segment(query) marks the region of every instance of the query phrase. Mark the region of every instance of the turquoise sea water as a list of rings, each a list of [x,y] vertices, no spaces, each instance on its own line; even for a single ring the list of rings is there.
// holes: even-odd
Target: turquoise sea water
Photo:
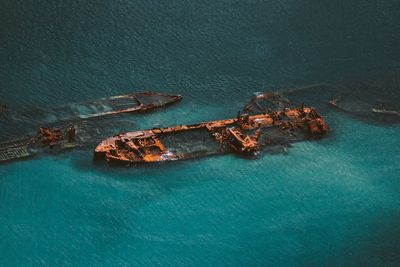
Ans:
[[[334,132],[325,140],[295,143],[286,153],[270,154],[251,160],[229,155],[156,165],[127,168],[111,168],[105,164],[93,165],[91,149],[0,165],[0,266],[398,266],[400,262],[400,139],[399,126],[368,122],[324,107],[322,111]],[[90,1],[3,1],[0,6],[0,102],[15,110],[37,106],[47,107],[146,89],[184,95],[183,102],[164,110],[141,115],[128,116],[130,130],[232,117],[256,91],[324,82],[334,83],[338,80],[398,71],[400,67],[399,32],[400,7],[398,1],[249,1]],[[1,127],[0,136],[24,130],[23,125]]]

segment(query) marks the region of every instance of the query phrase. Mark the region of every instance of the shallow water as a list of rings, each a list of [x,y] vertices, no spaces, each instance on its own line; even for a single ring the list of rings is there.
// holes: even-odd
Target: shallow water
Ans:
[[[398,125],[369,122],[324,107],[322,111],[334,132],[324,140],[296,143],[286,153],[266,154],[252,160],[230,155],[132,168],[111,168],[105,164],[93,165],[91,149],[0,165],[0,266],[240,266],[395,266],[399,264],[400,212],[400,137]],[[317,83],[331,83],[360,76],[367,77],[399,70],[399,4],[395,1],[376,2],[354,1],[198,1],[179,1],[122,1],[103,3],[96,1],[0,1],[0,101],[11,109],[48,107],[148,89],[184,95],[183,101],[160,111],[123,117],[129,124],[128,130],[197,122],[234,116],[256,91],[272,90],[276,87],[295,86]],[[0,128],[0,136],[25,131],[22,124]]]

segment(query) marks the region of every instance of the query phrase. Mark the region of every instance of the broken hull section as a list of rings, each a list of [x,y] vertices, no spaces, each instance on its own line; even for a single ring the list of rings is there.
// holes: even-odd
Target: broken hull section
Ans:
[[[105,98],[93,101],[70,104],[53,108],[38,108],[12,113],[11,111],[3,112],[3,115],[8,117],[12,121],[17,122],[34,121],[43,124],[49,124],[87,119],[124,113],[143,112],[169,105],[178,101],[182,98],[180,95],[172,95],[153,92],[143,92],[139,93],[133,93]]]
[[[106,132],[101,125],[86,121],[81,121],[58,128],[46,128],[40,127],[40,130],[36,133],[30,134],[26,136],[2,141],[0,143],[0,163],[31,158],[37,156],[49,154],[56,154],[68,151],[75,148],[88,148],[95,145],[97,138],[101,139],[102,135],[101,134]],[[69,135],[68,132],[71,126],[74,127],[74,136],[72,139]]]

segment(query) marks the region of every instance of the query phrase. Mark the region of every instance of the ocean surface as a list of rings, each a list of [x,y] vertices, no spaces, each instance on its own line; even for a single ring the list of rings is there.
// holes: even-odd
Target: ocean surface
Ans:
[[[326,139],[296,143],[284,153],[264,154],[254,159],[228,155],[148,166],[112,168],[106,164],[93,165],[91,148],[0,165],[0,266],[400,266],[400,124],[386,124],[365,120],[325,107],[321,112],[333,130]],[[141,115],[129,115],[121,128],[132,130],[234,117],[255,92],[318,83],[334,84],[342,80],[400,72],[400,1],[330,0],[268,0],[130,1],[0,0],[0,103],[15,111],[39,107],[50,107],[135,91],[151,90],[184,95],[183,101],[168,108]],[[32,131],[31,122],[0,126],[0,137]]]

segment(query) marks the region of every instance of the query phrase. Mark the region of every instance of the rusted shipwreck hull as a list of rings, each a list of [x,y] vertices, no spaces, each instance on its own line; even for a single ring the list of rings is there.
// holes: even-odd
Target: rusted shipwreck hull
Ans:
[[[165,106],[178,101],[182,98],[180,95],[169,95],[152,92],[144,92],[111,97],[89,102],[68,105],[54,109],[48,110],[45,112],[31,115],[42,125],[47,123],[56,126],[51,128],[39,127],[38,132],[21,137],[11,138],[4,140],[0,140],[0,163],[29,157],[40,154],[51,154],[71,150],[72,148],[93,146],[100,140],[109,134],[108,130],[118,128],[115,124],[100,118],[109,115],[133,112],[141,112]],[[18,114],[16,120],[28,121],[32,123],[33,118],[29,116],[23,117],[29,114]],[[93,118],[98,118],[95,120],[88,120]],[[5,109],[5,113],[9,112]]]
[[[169,105],[182,99],[181,95],[172,95],[155,92],[141,92],[139,93],[132,93],[104,98],[93,101],[70,104],[53,108],[41,109],[43,108],[37,108],[14,113],[2,112],[13,121],[24,121],[31,120],[39,122],[42,124],[50,124],[54,123],[93,118],[116,114],[148,111],[154,109]]]
[[[264,114],[251,115],[247,114],[240,114],[235,118],[207,122],[191,125],[185,125],[124,133],[106,139],[97,146],[94,152],[95,159],[104,159],[112,163],[121,163],[126,165],[138,163],[171,161],[221,153],[233,152],[243,155],[256,155],[264,146],[294,142],[310,138],[321,137],[329,131],[329,127],[321,116],[313,108],[302,106],[295,108],[287,108],[281,111],[268,112]]]

